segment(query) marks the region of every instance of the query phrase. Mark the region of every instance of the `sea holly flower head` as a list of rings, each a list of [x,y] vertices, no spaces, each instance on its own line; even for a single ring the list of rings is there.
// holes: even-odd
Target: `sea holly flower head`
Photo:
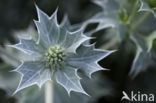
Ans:
[[[63,86],[67,91],[69,95],[71,91],[81,92],[82,93],[87,94],[83,89],[80,82],[80,78],[77,74],[77,70],[80,69],[89,77],[91,77],[91,74],[99,70],[105,69],[101,67],[97,62],[112,53],[113,51],[102,50],[96,49],[95,50],[94,45],[83,45],[83,41],[84,42],[90,39],[90,37],[85,36],[83,33],[83,28],[81,28],[75,31],[69,31],[69,26],[70,28],[69,22],[67,18],[65,18],[61,24],[58,24],[57,19],[57,9],[50,17],[42,11],[37,7],[37,11],[39,20],[38,21],[34,21],[36,25],[38,32],[38,38],[36,42],[32,39],[28,40],[29,39],[20,39],[20,43],[11,46],[20,50],[24,52],[32,57],[32,61],[26,62],[24,62],[16,69],[13,71],[20,73],[22,76],[21,80],[17,89],[15,93],[23,89],[32,85],[36,84],[40,87],[47,81],[52,79],[56,79],[56,82]]]
[[[45,63],[46,67],[50,68],[51,69],[55,69],[60,68],[61,64],[61,62],[64,62],[65,61],[65,57],[66,57],[65,51],[62,47],[58,45],[54,45],[54,46],[49,47],[47,51],[45,53]]]

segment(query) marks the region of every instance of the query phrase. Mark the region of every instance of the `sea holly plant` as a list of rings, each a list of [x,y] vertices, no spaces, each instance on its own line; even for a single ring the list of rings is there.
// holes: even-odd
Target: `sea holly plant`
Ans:
[[[17,72],[21,74],[21,80],[18,87],[15,92],[16,93],[21,90],[25,88],[33,85],[36,84],[41,88],[43,84],[45,84],[46,81],[53,80],[64,87],[67,91],[69,95],[71,91],[73,91],[83,93],[87,95],[88,95],[84,90],[81,85],[80,80],[81,79],[78,75],[77,73],[79,69],[85,73],[87,77],[91,77],[91,74],[95,72],[101,70],[105,70],[98,64],[98,60],[99,61],[107,56],[113,52],[113,51],[104,50],[96,49],[94,48],[94,44],[90,45],[84,45],[83,43],[91,38],[84,35],[83,32],[83,28],[78,29],[75,31],[69,31],[68,26],[68,20],[64,19],[62,23],[58,25],[57,18],[57,9],[50,17],[42,11],[37,7],[36,6],[39,20],[38,21],[34,21],[36,25],[38,32],[38,38],[36,42],[34,39],[21,39],[20,37],[20,41],[18,44],[12,45],[11,46],[24,52],[28,55],[32,57],[32,61],[22,62],[22,64],[16,69],[12,71]]]
[[[97,23],[98,25],[94,31],[95,32],[97,32],[101,30],[105,30],[106,31],[104,35],[110,37],[109,40],[110,42],[103,42],[107,44],[104,44],[100,42],[105,39],[100,39],[99,47],[104,48],[118,47],[121,44],[126,41],[131,41],[136,48],[135,55],[131,69],[129,74],[133,77],[136,77],[136,75],[148,68],[150,64],[145,61],[153,61],[151,57],[151,46],[155,37],[152,35],[155,35],[154,30],[155,32],[156,26],[155,12],[156,8],[156,0],[92,0],[95,4],[99,6],[102,10],[94,15],[94,16],[84,22],[84,27],[88,27],[86,26],[93,23]],[[116,35],[112,36],[109,35],[111,34],[117,34],[117,37]],[[149,43],[150,41],[150,45],[146,45]],[[145,39],[149,38],[148,39],[148,40]],[[143,38],[142,40],[140,39]]]

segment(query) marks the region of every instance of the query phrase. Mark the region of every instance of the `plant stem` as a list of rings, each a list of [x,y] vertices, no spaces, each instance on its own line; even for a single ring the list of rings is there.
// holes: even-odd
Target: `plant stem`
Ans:
[[[52,81],[48,82],[47,82],[45,86],[45,103],[53,103],[53,85]]]

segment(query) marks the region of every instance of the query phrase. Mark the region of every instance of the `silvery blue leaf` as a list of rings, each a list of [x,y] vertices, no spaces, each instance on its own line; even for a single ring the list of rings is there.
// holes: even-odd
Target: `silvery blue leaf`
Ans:
[[[16,69],[13,71],[20,73],[22,76],[20,83],[18,87],[14,93],[16,93],[21,90],[25,88],[33,85],[36,84],[41,88],[41,87],[46,81],[51,80],[51,71],[50,73],[49,69],[45,69],[44,64],[43,64],[39,62],[25,62],[23,63]]]
[[[80,78],[77,74],[77,68],[72,67],[72,66],[67,65],[65,66],[64,66],[63,70],[60,70],[56,71],[56,81],[60,84],[67,90],[67,91],[69,95],[71,91],[74,91],[82,93],[87,94],[83,89],[80,83]]]
[[[65,51],[69,52],[73,52],[76,53],[76,50],[80,45],[81,44],[85,41],[90,39],[90,38],[84,35],[83,35],[82,31],[84,30],[80,29],[75,32],[67,32],[67,35],[62,45],[64,45],[62,46],[68,49]]]
[[[37,10],[39,21],[34,21],[38,30],[38,31],[40,38],[39,37],[40,43],[42,43],[45,47],[49,47],[49,46],[54,44],[57,43],[57,42],[59,38],[60,34],[59,32],[60,32],[58,23],[57,22],[57,9],[54,13],[54,14],[49,17],[49,16],[42,11],[37,7],[36,6]]]
[[[34,40],[30,39],[31,40],[25,39],[20,38],[20,42],[17,44],[13,45],[9,45],[9,46],[20,50],[21,51],[22,51],[27,54],[34,57],[32,58],[34,59],[41,58],[44,51],[42,47],[39,45],[37,45],[37,44]]]
[[[104,70],[105,69],[101,67],[98,63],[98,61],[102,60],[104,58],[113,52],[114,51],[109,51],[96,49],[95,50],[94,45],[90,45],[86,46],[85,45],[81,45],[77,50],[77,53],[73,55],[69,58],[67,62],[71,65],[75,67],[77,67],[83,71],[84,71],[87,76],[90,77],[91,77],[91,75],[92,73],[100,70]]]

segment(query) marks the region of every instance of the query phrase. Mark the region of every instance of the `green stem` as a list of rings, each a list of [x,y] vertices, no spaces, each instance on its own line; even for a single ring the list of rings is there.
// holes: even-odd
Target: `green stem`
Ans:
[[[54,100],[53,99],[54,95],[53,97],[53,85],[52,81],[50,81],[46,83],[45,86],[45,103],[53,103]]]

